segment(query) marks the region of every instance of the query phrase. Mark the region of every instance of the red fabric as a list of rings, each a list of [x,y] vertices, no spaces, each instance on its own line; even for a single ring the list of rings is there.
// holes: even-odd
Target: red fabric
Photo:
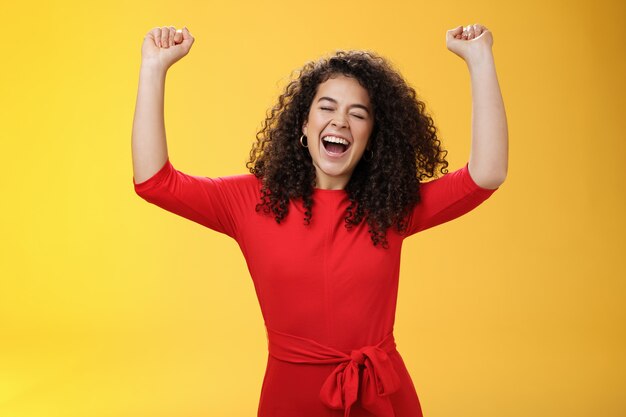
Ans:
[[[388,396],[400,388],[400,380],[388,355],[396,349],[393,333],[389,333],[383,340],[373,346],[367,346],[355,349],[347,353],[322,345],[313,340],[283,333],[268,328],[269,354],[283,361],[294,363],[320,364],[337,363],[336,367],[326,380],[320,390],[320,400],[330,408],[335,409],[345,410],[345,417],[349,417],[351,408],[359,396],[363,408],[378,416],[385,417],[394,417],[393,408]]]
[[[139,184],[134,183],[136,194],[157,206],[234,238],[241,249],[247,263],[268,333],[268,359],[262,386],[258,411],[258,417],[343,417],[423,417],[413,382],[398,351],[378,344],[393,336],[402,242],[408,236],[459,217],[477,207],[496,190],[480,188],[469,175],[468,165],[420,186],[421,201],[409,215],[407,231],[402,235],[390,228],[387,234],[389,249],[373,246],[365,222],[349,230],[345,229],[345,211],[349,204],[346,191],[314,189],[311,224],[304,225],[305,210],[299,200],[289,202],[289,215],[278,225],[272,217],[254,210],[259,201],[260,181],[251,174],[211,178],[189,175],[174,169],[169,159],[154,176]],[[347,361],[347,352],[356,354]],[[388,360],[392,367],[380,365]]]

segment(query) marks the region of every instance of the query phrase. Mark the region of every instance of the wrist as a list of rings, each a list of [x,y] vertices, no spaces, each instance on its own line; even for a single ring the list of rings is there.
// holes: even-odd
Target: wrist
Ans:
[[[151,59],[146,60],[142,60],[140,70],[141,75],[151,76],[164,77],[167,72],[168,68],[163,67],[163,65],[157,60]]]
[[[492,68],[494,65],[494,59],[493,54],[491,48],[482,48],[474,51],[470,54],[466,60],[466,63],[470,72],[480,71],[486,68]]]

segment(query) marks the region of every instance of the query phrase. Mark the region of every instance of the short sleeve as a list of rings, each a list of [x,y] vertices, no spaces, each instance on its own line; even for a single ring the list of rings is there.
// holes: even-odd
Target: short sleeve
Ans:
[[[462,168],[446,174],[434,180],[420,184],[420,201],[409,215],[406,236],[408,236],[454,219],[459,217],[475,208],[488,198],[499,188],[489,189],[481,187],[474,182],[469,172],[469,163],[466,163]]]
[[[212,178],[189,175],[175,169],[168,158],[162,168],[150,178],[138,184],[133,180],[135,192],[145,200],[166,210],[236,239],[240,228],[246,218],[255,212],[255,199],[259,199],[259,181],[253,174],[245,174]]]

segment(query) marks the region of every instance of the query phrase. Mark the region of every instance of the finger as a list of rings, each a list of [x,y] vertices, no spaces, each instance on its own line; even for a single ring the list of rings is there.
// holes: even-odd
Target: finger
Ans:
[[[475,38],[475,34],[474,27],[471,25],[469,25],[468,28],[468,40],[474,39]]]
[[[448,31],[448,35],[452,37],[456,37],[461,35],[463,31],[463,27],[464,26],[460,25],[459,26],[455,28]]]
[[[469,35],[469,26],[465,26],[463,29],[462,38],[464,39],[468,39]]]
[[[193,37],[185,25],[182,30],[183,39],[186,40],[193,39]]]
[[[159,27],[152,29],[149,33],[149,34],[155,43],[156,47],[160,47],[160,40],[161,32]]]
[[[182,29],[177,29],[174,36],[174,44],[179,44],[182,42],[183,38]]]
[[[186,27],[184,27],[182,32],[183,36],[183,40],[189,42],[189,45],[192,45],[194,41],[194,37],[192,35]]]
[[[475,37],[479,37],[482,34],[483,30],[483,26],[479,24],[475,24],[473,25],[475,36]]]
[[[169,30],[167,27],[163,27],[162,29],[161,27],[161,38],[160,36],[161,42],[161,47],[166,48],[168,48],[168,42],[167,44],[169,37]]]
[[[172,26],[170,26],[169,28],[168,41],[168,45],[170,46],[175,46],[174,39],[176,31],[176,28]]]

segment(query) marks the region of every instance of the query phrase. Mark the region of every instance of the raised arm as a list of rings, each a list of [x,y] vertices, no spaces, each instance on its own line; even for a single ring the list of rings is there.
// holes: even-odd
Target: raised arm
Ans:
[[[169,67],[187,54],[193,43],[194,39],[186,28],[177,31],[174,27],[153,28],[145,37],[142,46],[142,58],[139,79],[139,84],[132,130],[132,154],[134,181],[140,183],[150,178],[163,167],[168,158],[167,146],[164,121],[164,94],[166,74]]]
[[[448,49],[466,61],[470,74],[472,94],[472,141],[468,167],[472,178],[481,187],[492,189],[499,187],[505,180],[508,169],[508,130],[504,105],[497,77],[492,49],[493,39],[491,32],[483,26],[478,24],[465,27],[460,26],[447,32],[446,41]]]

